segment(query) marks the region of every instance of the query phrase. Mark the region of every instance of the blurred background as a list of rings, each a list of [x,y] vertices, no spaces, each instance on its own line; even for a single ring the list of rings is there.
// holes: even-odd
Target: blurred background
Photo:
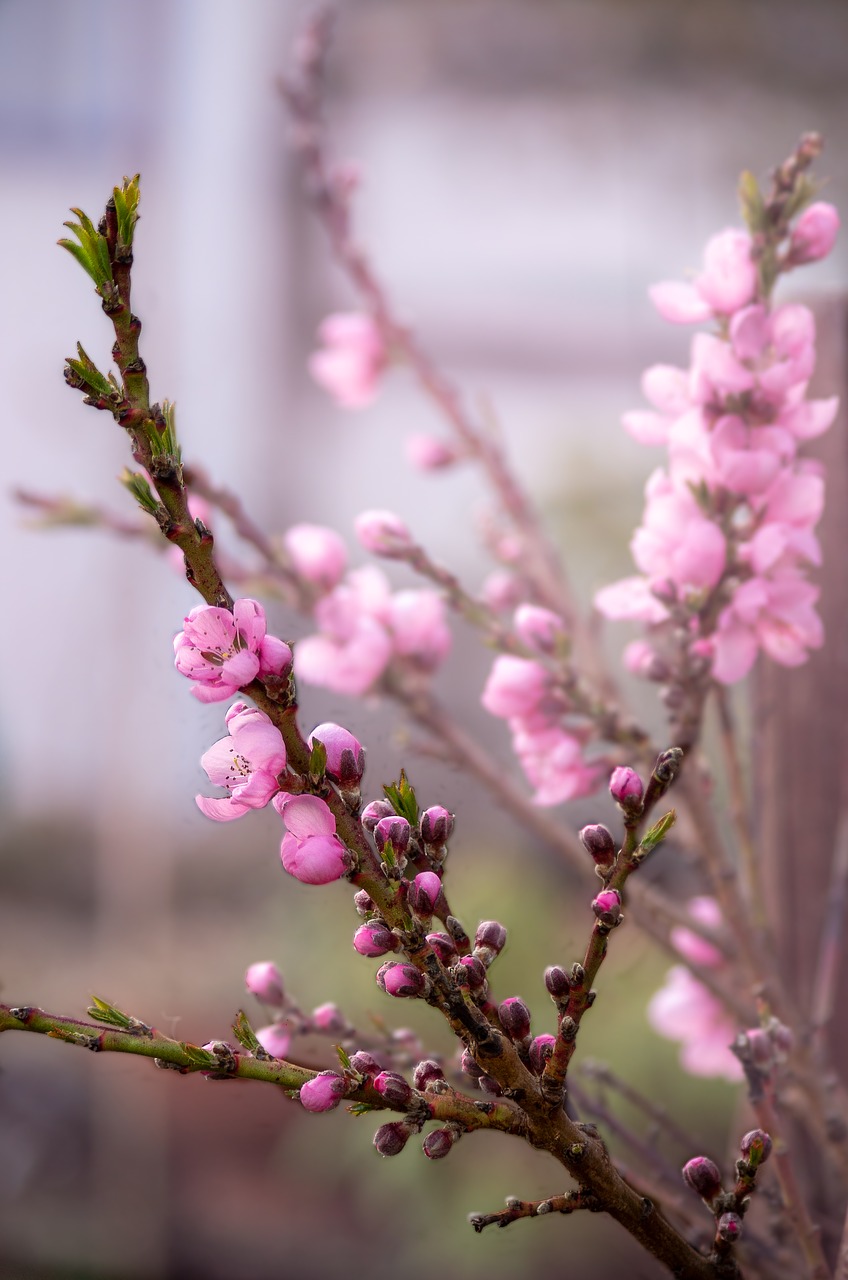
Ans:
[[[302,199],[275,84],[307,7],[287,0],[0,0],[0,278],[2,282],[3,580],[9,615],[2,639],[6,685],[0,734],[0,976],[4,1000],[80,1015],[93,991],[183,1039],[226,1037],[249,962],[274,958],[304,1009],[338,996],[358,1027],[381,1015],[417,1026],[428,1049],[447,1051],[447,1040],[413,1009],[390,1010],[348,945],[355,918],[343,888],[308,889],[280,873],[276,814],[254,814],[237,828],[206,823],[191,799],[204,783],[198,756],[220,733],[220,708],[199,706],[171,665],[171,638],[196,598],[167,561],[143,545],[85,530],[35,531],[11,495],[15,487],[133,510],[116,477],[128,460],[124,435],[64,388],[61,364],[78,339],[102,366],[112,340],[86,277],[55,244],[72,204],[96,217],[122,174],[143,174],[134,289],[154,396],[176,399],[183,451],[240,492],[257,519],[278,530],[300,519],[334,524],[352,543],[352,518],[366,507],[404,508],[415,534],[475,590],[489,568],[473,537],[484,496],[476,476],[462,469],[437,478],[412,472],[403,459],[403,437],[441,426],[402,372],[392,376],[372,410],[345,416],[310,382],[304,366],[322,316],[352,303]],[[738,220],[734,183],[743,167],[765,176],[808,128],[826,134],[827,199],[848,205],[848,10],[842,2],[778,0],[351,0],[341,4],[328,96],[337,154],[362,166],[359,230],[399,308],[476,403],[493,403],[518,471],[541,505],[583,597],[629,568],[627,542],[654,459],[620,431],[620,413],[640,403],[638,376],[648,362],[685,362],[689,334],[661,324],[647,303],[647,285],[697,266],[706,236]],[[370,1120],[307,1116],[268,1089],[184,1079],[118,1055],[94,1058],[21,1034],[0,1045],[0,1275],[5,1280],[163,1280],[167,1277],[433,1277],[503,1280],[568,1257],[571,1278],[658,1274],[607,1222],[550,1219],[474,1236],[465,1215],[563,1190],[555,1167],[496,1134],[465,1139],[444,1163],[430,1164],[414,1148],[387,1162],[374,1156]],[[525,994],[543,1031],[549,1007],[539,976],[548,963],[570,961],[585,944],[585,890],[451,768],[417,757],[407,741],[404,759],[423,800],[461,811],[451,873],[466,924],[500,917],[512,935],[497,978],[499,994]],[[738,1100],[730,1086],[683,1077],[673,1047],[648,1031],[643,1010],[667,965],[634,930],[617,938],[616,972],[604,973],[603,1010],[581,1033],[582,1053],[626,1063],[630,1079],[652,1086],[718,1155]],[[368,743],[370,796],[397,774],[403,730],[393,709],[303,690],[304,723],[338,718]],[[442,677],[443,694],[509,758],[506,737],[477,707],[488,662],[462,634]],[[829,260],[804,272],[803,288],[827,291],[846,279],[846,237]],[[567,823],[603,819],[603,804],[562,808]],[[294,639],[309,628],[279,612],[273,628]]]

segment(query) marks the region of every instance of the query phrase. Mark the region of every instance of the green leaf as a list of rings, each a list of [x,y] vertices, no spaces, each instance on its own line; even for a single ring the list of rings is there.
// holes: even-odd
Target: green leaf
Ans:
[[[131,180],[125,176],[121,187],[115,187],[113,193],[118,229],[118,244],[128,247],[132,245],[134,231],[138,218],[137,210],[140,196],[139,181],[140,175],[136,174]]]
[[[371,1104],[366,1102],[355,1102],[347,1108],[348,1113],[355,1116],[363,1115],[378,1109]]]
[[[401,770],[399,781],[395,783],[384,785],[383,789],[386,796],[398,815],[405,818],[413,826],[417,825],[419,809],[415,793],[406,776],[405,771]]]
[[[78,359],[68,358],[66,363],[73,369],[91,391],[97,395],[108,399],[112,398],[117,389],[116,384],[101,373],[82,347],[80,343],[77,344]]]
[[[676,821],[676,811],[672,810],[663,815],[645,834],[640,843],[639,850],[640,856],[647,856],[666,836]]]
[[[739,184],[739,195],[742,213],[749,230],[753,234],[764,230],[766,225],[766,213],[765,204],[756,178],[752,172],[746,170],[741,174]]]
[[[239,1043],[252,1054],[264,1053],[263,1049],[244,1011],[239,1010],[233,1023],[232,1028],[234,1034]]]
[[[97,229],[86,214],[80,209],[72,208],[72,212],[80,219],[78,223],[68,221],[63,224],[72,232],[79,242],[79,246],[74,245],[72,241],[61,239],[58,243],[72,253],[93,280],[99,290],[108,282],[112,280],[112,271],[106,239]]]
[[[92,1004],[87,1010],[88,1015],[99,1022],[125,1030],[132,1029],[136,1024],[132,1018],[110,1003],[101,999],[95,995],[91,995]]]
[[[158,516],[160,508],[147,480],[143,475],[130,471],[126,467],[119,477],[120,481],[132,495],[143,510],[155,517]]]
[[[341,1066],[345,1069],[352,1070],[352,1067],[350,1057],[341,1045],[336,1045],[335,1047]]]
[[[319,740],[315,738],[311,751],[309,761],[309,772],[310,778],[319,781],[326,775],[327,754],[325,745]]]
[[[215,1054],[191,1043],[185,1042],[181,1046],[192,1067],[203,1069],[215,1069],[220,1067],[219,1060]]]

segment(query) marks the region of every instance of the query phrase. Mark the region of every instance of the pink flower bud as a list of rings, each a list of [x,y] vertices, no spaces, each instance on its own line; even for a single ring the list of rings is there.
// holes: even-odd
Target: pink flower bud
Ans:
[[[457,962],[458,954],[454,942],[446,933],[435,932],[426,935],[426,939],[431,948],[445,967],[449,967]]]
[[[473,1079],[477,1080],[484,1074],[483,1069],[479,1067],[470,1051],[466,1049],[462,1051],[460,1064],[462,1072]]]
[[[774,1047],[772,1041],[767,1032],[759,1028],[753,1028],[748,1030],[739,1037],[747,1050],[747,1056],[760,1067],[771,1067],[774,1063]]]
[[[368,804],[361,812],[360,821],[363,827],[369,832],[373,832],[378,824],[383,818],[394,816],[394,808],[388,800],[376,800]]]
[[[436,805],[430,807],[421,814],[420,827],[422,839],[426,845],[440,848],[444,846],[452,833],[454,825],[454,815],[442,806]]]
[[[501,953],[507,941],[507,929],[497,921],[484,921],[479,924],[476,931],[474,943],[476,952],[483,953],[478,956],[484,963],[490,963],[493,958]]]
[[[611,868],[615,862],[616,854],[616,846],[612,835],[603,824],[589,824],[580,830],[579,837],[596,864],[603,869]]]
[[[292,796],[281,793],[274,796],[272,803],[282,817],[288,829],[281,844],[281,858],[285,870],[303,883],[312,884],[325,884],[342,877],[353,865],[353,857],[335,833],[336,823],[332,812],[323,800],[316,796],[307,794]]]
[[[381,1064],[367,1051],[360,1050],[351,1056],[350,1063],[353,1070],[364,1076],[376,1076],[382,1069]]]
[[[376,1132],[373,1140],[373,1144],[379,1154],[384,1157],[395,1156],[403,1150],[412,1132],[408,1124],[403,1121],[395,1121],[380,1126]]]
[[[498,1008],[498,1015],[502,1028],[512,1040],[518,1041],[522,1040],[529,1034],[531,1022],[530,1010],[521,997],[511,997],[502,1001]]]
[[[768,1158],[772,1150],[773,1143],[770,1135],[761,1129],[755,1129],[745,1134],[740,1143],[740,1151],[743,1158],[756,1167],[764,1163]]]
[[[276,965],[272,962],[256,962],[247,969],[245,976],[246,989],[263,1003],[273,1007],[282,1007],[285,1002],[282,975]]]
[[[395,815],[380,820],[374,830],[374,837],[378,850],[382,852],[386,845],[390,840],[395,854],[404,854],[409,844],[411,829],[410,824],[405,818]]]
[[[425,978],[413,965],[388,962],[379,969],[376,975],[377,984],[388,994],[397,997],[415,997],[421,995],[425,987]]]
[[[834,206],[826,202],[816,202],[810,206],[801,214],[792,231],[790,242],[789,259],[793,266],[815,261],[823,258],[829,254],[834,245],[840,224],[838,212]]]
[[[412,1098],[413,1092],[409,1084],[399,1073],[388,1071],[382,1071],[373,1079],[373,1088],[390,1104],[394,1106],[406,1106]]]
[[[340,1034],[346,1030],[347,1022],[341,1011],[336,1004],[330,1002],[317,1006],[312,1012],[311,1019],[315,1029],[327,1034]]]
[[[415,877],[414,881],[410,884],[408,894],[408,904],[414,913],[422,917],[431,917],[442,891],[442,885],[440,877],[432,872],[422,872]]]
[[[459,972],[458,981],[465,985],[472,991],[481,991],[486,983],[486,968],[475,956],[461,956],[458,963]]]
[[[257,1030],[256,1036],[263,1049],[273,1057],[281,1059],[286,1058],[291,1042],[291,1033],[286,1023],[275,1023]]]
[[[375,920],[364,924],[357,929],[353,938],[353,947],[361,955],[368,957],[377,957],[398,949],[399,940],[383,921]]]
[[[516,609],[513,621],[518,638],[532,651],[541,655],[553,655],[567,637],[564,621],[559,615],[543,607],[525,604]]]
[[[727,1212],[720,1216],[717,1223],[717,1233],[721,1239],[729,1243],[735,1242],[740,1237],[742,1230],[742,1218],[737,1213],[731,1212]]]
[[[520,602],[523,592],[521,581],[514,572],[504,569],[498,569],[490,573],[485,580],[481,589],[481,597],[484,603],[491,609],[496,612],[508,610]]]
[[[568,975],[564,969],[559,966],[551,966],[545,970],[545,986],[553,998],[560,999],[565,997],[570,993],[571,985]]]
[[[541,1074],[548,1059],[552,1054],[555,1044],[555,1036],[548,1034],[543,1034],[534,1038],[529,1047],[529,1059],[532,1070],[537,1074]]]
[[[299,576],[325,592],[332,590],[341,580],[347,561],[347,551],[343,540],[333,529],[305,523],[291,526],[283,536],[283,543],[295,571]]]
[[[592,903],[592,909],[599,922],[605,926],[612,927],[618,924],[621,918],[621,897],[617,890],[607,889],[598,894]]]
[[[308,742],[311,748],[317,740],[322,743],[326,751],[327,762],[326,771],[329,777],[340,784],[343,789],[350,789],[358,786],[364,772],[365,752],[358,740],[348,730],[334,723],[325,723],[316,727],[309,736]]]
[[[357,913],[362,916],[367,916],[375,910],[375,905],[369,894],[364,890],[359,890],[354,895],[354,903]]]
[[[413,1082],[416,1089],[420,1091],[426,1090],[428,1086],[436,1081],[445,1079],[444,1071],[437,1061],[430,1059],[426,1059],[421,1061],[415,1066],[413,1074]]]
[[[448,1155],[456,1139],[456,1135],[452,1130],[445,1128],[440,1128],[431,1131],[426,1137],[422,1145],[425,1155],[431,1159],[441,1159]]]
[[[359,515],[354,522],[356,534],[363,547],[372,554],[386,558],[403,558],[415,545],[408,527],[400,517],[390,511],[382,510],[369,510]]]
[[[706,1157],[700,1156],[688,1161],[682,1170],[683,1179],[692,1190],[708,1203],[712,1202],[722,1189],[720,1171],[713,1161]]]
[[[454,463],[459,456],[457,450],[447,442],[425,434],[415,434],[406,439],[406,456],[411,465],[423,471],[429,471],[446,468]]]
[[[500,1096],[503,1092],[501,1085],[493,1078],[483,1073],[479,1078],[477,1082],[478,1086],[482,1091],[494,1096]]]
[[[347,1091],[347,1084],[343,1077],[332,1071],[324,1071],[304,1083],[300,1090],[300,1102],[307,1111],[318,1113],[333,1109],[338,1106]]]
[[[631,767],[618,767],[613,770],[610,779],[609,788],[613,799],[624,809],[625,813],[641,813],[644,788],[639,776]]]

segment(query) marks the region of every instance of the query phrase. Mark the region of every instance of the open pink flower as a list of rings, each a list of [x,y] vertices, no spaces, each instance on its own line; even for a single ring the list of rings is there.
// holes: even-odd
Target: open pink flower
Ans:
[[[201,702],[225,701],[258,676],[280,676],[291,667],[292,653],[288,645],[276,637],[266,635],[266,619],[264,609],[257,601],[247,598],[234,601],[233,610],[204,605],[195,607],[184,619],[184,629],[174,639],[175,665],[180,672],[195,682],[192,692]]]
[[[386,351],[378,326],[369,315],[361,313],[336,313],[327,317],[321,325],[318,332],[322,347],[312,355],[309,361],[309,370],[313,378],[330,393],[339,405],[346,408],[361,408],[371,403],[377,394],[380,376],[386,364]]]
[[[649,292],[655,306],[664,319],[676,323],[693,323],[708,320],[715,314],[726,315],[731,314],[752,300],[756,293],[757,281],[756,267],[751,257],[751,238],[746,232],[735,228],[728,228],[710,238],[705,248],[703,270],[695,278],[693,283],[666,281],[652,287]]]
[[[324,884],[343,877],[353,864],[352,856],[337,835],[335,818],[326,803],[319,797],[307,794],[294,796],[277,794],[272,802],[285,822],[287,830],[281,844],[281,858],[285,870],[305,884]]]
[[[278,776],[286,768],[286,751],[280,732],[263,712],[236,701],[225,716],[229,736],[218,741],[202,756],[201,763],[213,785],[224,787],[231,793],[226,798],[196,797],[197,805],[205,815],[217,821],[228,821],[238,818],[249,810],[264,807],[279,789]]]

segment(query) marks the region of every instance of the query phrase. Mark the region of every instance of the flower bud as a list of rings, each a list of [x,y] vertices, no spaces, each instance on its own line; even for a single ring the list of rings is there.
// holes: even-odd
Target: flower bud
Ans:
[[[342,1034],[347,1028],[347,1021],[336,1004],[329,1002],[316,1007],[312,1012],[311,1018],[314,1028],[322,1032],[330,1034]]]
[[[373,1144],[379,1154],[384,1157],[395,1156],[403,1150],[410,1136],[411,1131],[407,1123],[403,1121],[395,1121],[380,1126],[376,1132],[373,1140]]]
[[[446,843],[452,833],[454,825],[454,815],[442,806],[436,805],[428,808],[421,814],[420,821],[421,836],[425,845],[440,848]]]
[[[456,1139],[456,1134],[448,1128],[440,1128],[431,1131],[426,1137],[422,1145],[424,1153],[429,1159],[441,1159],[448,1155]]]
[[[468,989],[472,991],[480,991],[486,985],[486,968],[475,956],[462,956],[459,961],[457,967],[461,970],[457,980],[463,985],[467,985]]]
[[[498,1008],[498,1014],[501,1025],[504,1030],[511,1039],[517,1041],[523,1040],[529,1033],[531,1020],[530,1010],[521,997],[510,997],[501,1002]]]
[[[479,1078],[477,1082],[478,1086],[482,1091],[494,1096],[501,1096],[503,1091],[501,1085],[493,1078],[483,1073]]]
[[[535,653],[542,655],[552,655],[567,637],[563,619],[557,614],[543,607],[523,604],[516,611],[513,619],[516,632],[520,640]]]
[[[773,1144],[770,1135],[761,1129],[755,1129],[745,1134],[740,1143],[740,1151],[743,1158],[749,1163],[757,1167],[765,1163],[771,1153]]]
[[[355,531],[362,546],[372,554],[386,558],[403,558],[415,545],[408,527],[400,517],[390,511],[382,510],[370,510],[360,514],[354,521]]]
[[[379,820],[374,830],[374,837],[378,850],[382,852],[387,842],[391,841],[395,854],[402,855],[406,850],[409,844],[411,829],[409,822],[405,818],[396,815]]]
[[[621,896],[617,890],[607,888],[597,895],[592,904],[592,910],[601,924],[610,928],[618,924],[621,919]]]
[[[387,1071],[382,1071],[373,1079],[373,1087],[390,1105],[405,1106],[412,1100],[413,1092],[406,1080],[398,1073]]]
[[[365,1076],[376,1076],[382,1069],[380,1063],[368,1052],[363,1050],[359,1050],[351,1056],[350,1061],[351,1067],[359,1074]]]
[[[346,546],[338,533],[329,528],[308,524],[298,524],[289,528],[283,536],[283,543],[297,574],[325,592],[331,591],[339,582],[344,572],[347,560]]]
[[[256,1033],[257,1039],[264,1050],[274,1058],[282,1059],[286,1057],[291,1043],[291,1033],[286,1023],[274,1023],[259,1029]]]
[[[742,1228],[742,1219],[739,1214],[732,1212],[726,1212],[719,1217],[717,1224],[717,1233],[720,1238],[728,1243],[732,1243],[738,1240],[741,1234]]]
[[[607,869],[613,866],[616,856],[616,847],[612,834],[603,824],[589,824],[580,830],[579,837],[596,864],[603,869]]]
[[[611,775],[609,786],[611,796],[627,815],[638,816],[642,813],[644,788],[640,776],[630,767],[621,766],[614,769]]]
[[[410,1028],[398,1028],[391,1033],[391,1039],[396,1061],[401,1056],[408,1060],[410,1066],[423,1055],[423,1047],[418,1034]]]
[[[692,1190],[708,1203],[712,1202],[722,1189],[720,1171],[713,1161],[706,1157],[700,1156],[688,1161],[682,1170],[683,1179]]]
[[[445,967],[450,967],[457,961],[458,953],[452,939],[445,933],[435,932],[426,935],[426,940],[438,958]]]
[[[544,1068],[545,1064],[552,1054],[555,1044],[555,1036],[548,1034],[543,1034],[534,1038],[529,1047],[529,1059],[531,1067],[535,1074],[540,1075]]]
[[[748,1052],[747,1058],[762,1067],[771,1067],[774,1062],[774,1049],[772,1041],[767,1032],[759,1028],[753,1028],[746,1031],[739,1039],[744,1041],[744,1045]]]
[[[352,790],[358,787],[363,775],[365,764],[365,751],[356,737],[346,729],[329,721],[318,726],[310,734],[308,741],[310,748],[317,742],[322,742],[326,752],[326,774],[338,784],[342,790]]]
[[[376,908],[374,902],[365,890],[358,890],[354,896],[354,902],[357,913],[362,916],[366,916],[373,912]]]
[[[792,265],[799,265],[812,262],[823,258],[829,254],[833,246],[839,229],[840,222],[836,207],[826,202],[816,202],[808,207],[799,217],[792,231],[790,242],[789,259]]]
[[[353,947],[361,955],[368,957],[378,957],[397,950],[399,946],[399,941],[395,934],[381,920],[372,920],[358,927],[353,937]]]
[[[428,471],[446,468],[455,462],[459,456],[455,446],[435,437],[423,434],[415,434],[406,439],[406,456],[411,465],[423,471]]]
[[[470,1050],[466,1049],[462,1052],[460,1063],[462,1072],[473,1079],[478,1080],[484,1073],[483,1069],[478,1066]]]
[[[245,983],[247,990],[265,1004],[272,1007],[279,1008],[283,1007],[285,999],[282,976],[276,965],[272,962],[256,962],[248,967],[245,976]]]
[[[360,815],[360,822],[366,830],[373,832],[380,820],[394,815],[394,808],[388,800],[376,800],[369,803],[362,811]]]
[[[560,999],[569,995],[571,984],[568,975],[560,966],[549,966],[545,972],[545,984],[550,995],[556,999]]]
[[[323,1112],[336,1108],[347,1092],[347,1084],[343,1077],[332,1071],[323,1071],[302,1085],[300,1091],[300,1101],[305,1110],[312,1112]]]
[[[426,1089],[428,1085],[436,1081],[445,1079],[444,1071],[437,1061],[431,1059],[424,1059],[415,1066],[413,1073],[413,1081],[415,1089],[422,1091]]]
[[[485,965],[500,954],[506,944],[507,936],[507,929],[497,921],[484,921],[479,924],[476,931],[474,943],[475,951],[480,951],[479,957]]]
[[[380,967],[376,975],[377,984],[389,995],[397,997],[413,997],[421,995],[425,986],[425,978],[413,965],[389,962]]]
[[[415,877],[414,881],[410,884],[407,899],[409,907],[418,915],[424,917],[431,917],[442,890],[442,882],[438,875],[432,872],[422,872]]]

